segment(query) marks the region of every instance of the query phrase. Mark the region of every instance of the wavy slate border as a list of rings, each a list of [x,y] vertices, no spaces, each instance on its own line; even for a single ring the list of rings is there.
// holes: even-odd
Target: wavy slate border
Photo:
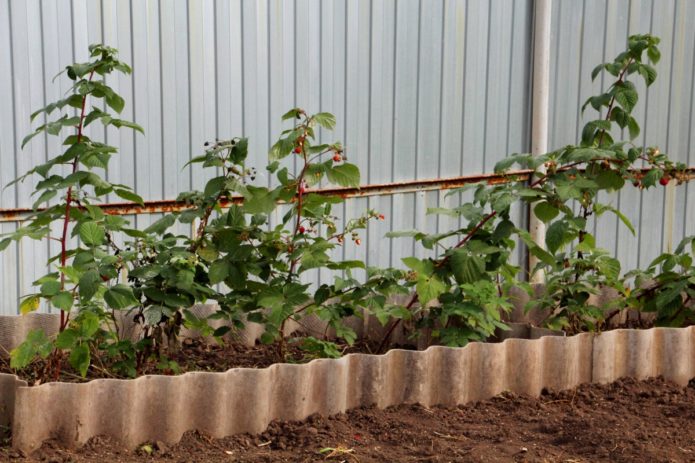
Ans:
[[[656,328],[648,330],[616,330],[598,335],[586,334],[570,337],[544,337],[537,340],[510,339],[498,344],[474,343],[459,349],[434,346],[424,351],[393,350],[382,356],[352,354],[337,360],[316,360],[304,365],[278,364],[265,369],[233,369],[223,373],[188,373],[177,377],[147,376],[132,380],[97,380],[83,384],[51,383],[36,387],[15,386],[13,446],[26,452],[34,451],[45,439],[56,438],[66,445],[81,445],[94,435],[106,434],[118,439],[130,449],[145,441],[177,442],[186,430],[197,429],[216,437],[248,432],[261,433],[272,420],[301,420],[314,413],[328,415],[365,405],[387,406],[404,403],[439,404],[460,404],[485,399],[506,391],[538,396],[543,388],[568,389],[587,382],[609,382],[625,375],[640,379],[660,375],[683,386],[695,376],[695,327],[684,328]],[[11,375],[0,375],[0,386],[8,380]]]

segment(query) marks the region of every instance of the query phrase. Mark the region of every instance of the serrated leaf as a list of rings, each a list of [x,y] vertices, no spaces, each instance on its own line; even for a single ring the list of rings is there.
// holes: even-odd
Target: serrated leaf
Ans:
[[[401,259],[404,264],[409,268],[422,275],[431,275],[434,269],[432,262],[429,260],[422,260],[415,257],[406,257]]]
[[[657,73],[655,69],[649,65],[641,64],[638,68],[638,72],[644,79],[647,86],[649,86],[655,81],[657,77]]]
[[[110,107],[115,111],[120,114],[122,111],[125,105],[124,99],[119,95],[114,92],[111,92],[105,96],[106,103]]]
[[[105,232],[102,226],[92,221],[88,221],[81,224],[79,230],[79,237],[84,243],[88,245],[97,246],[103,244],[105,237]]]
[[[28,333],[24,342],[10,352],[10,367],[14,369],[21,369],[25,367],[32,361],[35,356],[39,356],[43,358],[47,357],[53,349],[52,344],[42,329],[36,329]]]
[[[55,197],[57,193],[56,190],[50,189],[43,192],[32,205],[32,210],[37,210],[40,205],[48,201],[54,197]]]
[[[428,277],[422,276],[418,279],[416,286],[419,301],[422,306],[437,298],[446,291],[446,285],[436,276],[433,275]]]
[[[567,239],[567,233],[569,229],[567,222],[560,220],[551,224],[546,231],[546,246],[551,253],[554,253],[564,245]]]
[[[4,239],[0,240],[0,252],[4,251],[7,247],[11,244],[12,240],[11,238],[2,238]]]
[[[334,115],[326,112],[321,112],[323,113],[318,113],[313,116],[313,120],[315,120],[321,126],[330,130],[334,128],[336,123],[336,119]]]
[[[108,123],[118,128],[127,127],[139,132],[144,135],[144,129],[139,125],[133,122],[125,120],[117,119],[111,119]]]
[[[663,171],[659,169],[652,169],[644,175],[641,180],[641,184],[646,188],[653,186],[663,177]]]
[[[346,187],[359,187],[360,183],[360,173],[358,168],[355,164],[345,163],[344,164],[335,166],[328,170],[327,175],[330,182]]]
[[[627,121],[627,125],[629,132],[630,140],[633,140],[639,136],[640,132],[640,128],[635,118],[630,116]]]
[[[599,188],[604,189],[608,191],[617,191],[623,188],[625,182],[624,178],[613,170],[602,170],[595,176],[595,182],[598,184]]]
[[[61,291],[54,295],[51,299],[51,304],[56,307],[64,311],[69,311],[72,307],[74,300],[71,292],[65,291]]]
[[[56,338],[55,345],[58,349],[69,349],[73,347],[79,339],[79,333],[74,329],[70,328],[60,332]]]
[[[50,280],[45,282],[41,285],[40,290],[41,296],[46,297],[54,296],[56,294],[61,290],[61,283],[57,280]]]
[[[118,188],[114,188],[114,193],[119,196],[119,197],[128,201],[136,203],[144,207],[144,201],[142,197],[131,191],[124,189]]]
[[[21,148],[23,149],[26,144],[33,138],[40,133],[41,133],[42,130],[38,130],[24,137],[21,144]]]
[[[656,46],[652,46],[648,47],[647,52],[648,57],[653,64],[657,64],[660,60],[661,56],[661,54],[659,50]]]
[[[270,190],[264,187],[255,187],[250,185],[245,188],[243,207],[245,213],[252,214],[267,214],[271,212],[275,209],[278,190]]]
[[[464,249],[456,249],[451,256],[450,260],[450,264],[456,280],[459,284],[474,283],[482,279],[485,274],[485,261],[481,256],[471,255]]]
[[[623,90],[617,91],[615,95],[615,99],[618,103],[621,106],[629,113],[633,110],[638,101],[638,94],[636,91],[629,88],[624,88]]]
[[[155,222],[145,229],[144,232],[148,234],[165,234],[166,230],[174,224],[176,220],[173,215],[166,215]]]
[[[106,290],[104,294],[104,301],[113,309],[119,310],[128,308],[138,304],[138,300],[134,296],[131,288],[122,284],[118,284]]]
[[[603,69],[604,69],[605,65],[603,64],[599,64],[592,70],[591,75],[591,79],[592,81],[596,79],[596,78]]]
[[[78,285],[80,294],[80,298],[84,301],[88,301],[96,294],[101,278],[99,274],[96,270],[89,270],[80,277]]]
[[[209,270],[208,277],[212,285],[219,283],[225,280],[229,274],[229,263],[224,260],[217,260],[210,265]]]
[[[85,344],[80,344],[73,347],[70,353],[69,360],[70,365],[78,371],[82,377],[86,376],[91,360],[91,358],[88,346]]]
[[[39,308],[40,300],[40,295],[31,295],[21,300],[19,308],[21,314],[24,315],[37,310]]]
[[[559,209],[545,201],[541,201],[534,208],[534,212],[535,216],[543,222],[548,223],[554,219],[559,213]]]
[[[294,119],[299,118],[299,117],[301,113],[301,109],[299,108],[294,108],[282,115],[282,120]]]

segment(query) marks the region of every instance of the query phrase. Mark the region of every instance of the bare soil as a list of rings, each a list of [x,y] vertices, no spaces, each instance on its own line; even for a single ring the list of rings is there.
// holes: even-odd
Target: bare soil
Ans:
[[[184,339],[180,348],[175,352],[164,352],[166,358],[176,363],[178,369],[162,368],[159,361],[154,358],[146,363],[140,375],[152,374],[167,375],[182,374],[189,371],[225,371],[232,368],[264,368],[280,361],[292,363],[305,363],[317,357],[299,348],[301,338],[289,340],[285,346],[284,358],[280,357],[278,344],[258,344],[251,346],[235,343],[215,344],[199,339]],[[109,366],[106,358],[93,361],[84,379],[69,364],[65,358],[58,378],[49,377],[43,373],[46,369],[46,360],[38,359],[23,370],[11,369],[8,357],[0,356],[0,373],[14,374],[25,380],[31,385],[37,385],[49,381],[76,382],[86,382],[94,379],[114,377],[107,368],[102,368],[101,365]],[[359,341],[351,345],[338,345],[343,355],[356,352],[371,354],[376,351],[378,344]],[[409,348],[401,346],[393,346],[393,348]]]
[[[623,379],[608,385],[584,385],[572,391],[554,392],[545,391],[538,399],[508,393],[489,400],[457,407],[439,407],[427,408],[417,405],[403,405],[381,410],[372,407],[354,410],[332,417],[314,416],[303,422],[275,422],[261,435],[241,435],[220,439],[211,439],[198,432],[187,433],[179,444],[146,443],[134,452],[128,452],[108,438],[95,438],[78,451],[68,450],[50,441],[28,458],[7,447],[0,447],[0,461],[75,463],[98,462],[136,463],[155,462],[312,462],[316,461],[359,462],[695,462],[695,379],[685,389],[662,379],[642,381]]]

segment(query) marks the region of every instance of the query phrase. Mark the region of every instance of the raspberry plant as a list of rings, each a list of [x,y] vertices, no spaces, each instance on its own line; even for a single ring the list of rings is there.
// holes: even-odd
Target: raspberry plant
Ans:
[[[283,120],[296,120],[294,127],[286,130],[270,150],[267,170],[277,176],[278,187],[270,188],[222,176],[211,179],[202,195],[217,214],[211,221],[207,208],[202,214],[199,243],[207,261],[210,284],[224,283],[226,287],[216,298],[222,310],[215,316],[229,319],[238,327],[246,320],[264,324],[265,330],[261,340],[265,342],[278,341],[278,356],[284,359],[286,323],[290,320],[300,323],[304,316],[313,314],[326,321],[337,337],[353,342],[356,334],[341,322],[347,317],[357,314],[356,308],[364,294],[362,287],[350,274],[351,269],[365,267],[361,261],[333,261],[328,252],[350,239],[359,246],[360,240],[357,230],[364,228],[370,219],[384,219],[381,215],[372,210],[339,228],[331,209],[345,200],[341,197],[318,194],[310,189],[323,179],[343,187],[358,187],[360,176],[357,166],[347,162],[344,150],[340,143],[320,144],[315,143],[315,127],[320,126],[330,131],[335,125],[335,117],[327,112],[310,115],[298,108],[285,113]],[[245,171],[246,139],[216,142],[203,156],[192,161],[230,173]],[[336,278],[334,284],[324,284],[312,291],[310,284],[301,282],[301,274],[319,267],[347,273]],[[304,344],[313,352],[319,346],[324,354],[334,356],[337,350],[324,342],[313,339]],[[270,226],[268,216],[283,203],[287,209],[279,224]],[[295,175],[280,164],[288,155],[298,158],[299,172]],[[225,211],[220,206],[220,201],[235,195],[243,197],[241,204],[234,204]],[[188,198],[199,198],[201,194],[197,193]]]
[[[644,60],[654,63],[659,61],[658,38],[646,34],[629,37],[627,49],[612,62],[599,65],[591,72],[594,80],[603,70],[616,78],[606,92],[588,99],[584,105],[604,113],[604,117],[586,123],[580,145],[570,145],[540,156],[525,154],[512,155],[496,165],[495,172],[507,175],[507,182],[494,185],[482,184],[475,186],[474,199],[453,209],[434,208],[428,212],[461,217],[468,223],[462,228],[438,235],[429,235],[415,231],[394,233],[390,236],[411,236],[429,250],[451,237],[456,237],[455,246],[442,245],[443,250],[438,257],[425,259],[407,258],[402,260],[411,270],[403,284],[416,289],[406,308],[411,317],[417,317],[419,325],[433,327],[435,336],[448,345],[462,345],[471,340],[486,339],[498,327],[503,328],[499,313],[508,309],[508,288],[513,285],[525,287],[533,297],[532,287],[517,280],[518,269],[510,264],[509,257],[516,241],[511,236],[515,234],[540,261],[533,271],[544,270],[547,276],[545,293],[531,304],[549,313],[544,323],[548,327],[575,332],[600,328],[606,316],[604,308],[588,305],[587,301],[603,287],[614,287],[622,296],[614,304],[625,308],[629,291],[624,284],[619,261],[604,250],[597,247],[595,238],[588,230],[590,218],[613,212],[634,234],[634,228],[623,214],[611,205],[597,202],[599,191],[612,192],[620,190],[628,183],[642,189],[674,180],[679,184],[687,180],[686,166],[672,161],[655,147],[645,148],[633,144],[641,129],[631,113],[638,101],[638,94],[630,76],[640,75],[649,87],[656,78],[656,70]],[[519,201],[529,205],[538,218],[549,225],[544,246],[533,242],[529,233],[513,223],[509,215],[510,207]],[[615,128],[628,131],[629,141],[614,141]],[[395,320],[381,346],[386,346],[391,332],[400,321]],[[514,165],[526,170],[519,172],[509,170]],[[663,257],[657,261],[674,259]]]

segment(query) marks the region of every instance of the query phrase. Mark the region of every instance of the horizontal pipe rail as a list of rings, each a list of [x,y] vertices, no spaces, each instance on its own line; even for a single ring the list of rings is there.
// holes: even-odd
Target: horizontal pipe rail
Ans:
[[[527,180],[533,171],[527,169],[501,173],[482,174],[434,179],[414,180],[365,185],[358,187],[335,187],[307,190],[307,193],[340,196],[344,198],[354,198],[452,189],[475,183],[484,182],[491,184],[503,183],[511,180],[520,181]],[[117,202],[98,205],[106,214],[115,215],[153,214],[160,213],[177,212],[193,208],[191,204],[170,199],[145,201],[143,206],[135,203]],[[0,222],[20,222],[26,220],[31,213],[36,212],[30,208],[13,208],[9,209],[0,209]],[[243,196],[234,196],[221,200],[221,206],[226,207],[243,202]],[[695,178],[695,167],[689,167],[687,171],[690,179]],[[637,169],[645,172],[649,169]]]

